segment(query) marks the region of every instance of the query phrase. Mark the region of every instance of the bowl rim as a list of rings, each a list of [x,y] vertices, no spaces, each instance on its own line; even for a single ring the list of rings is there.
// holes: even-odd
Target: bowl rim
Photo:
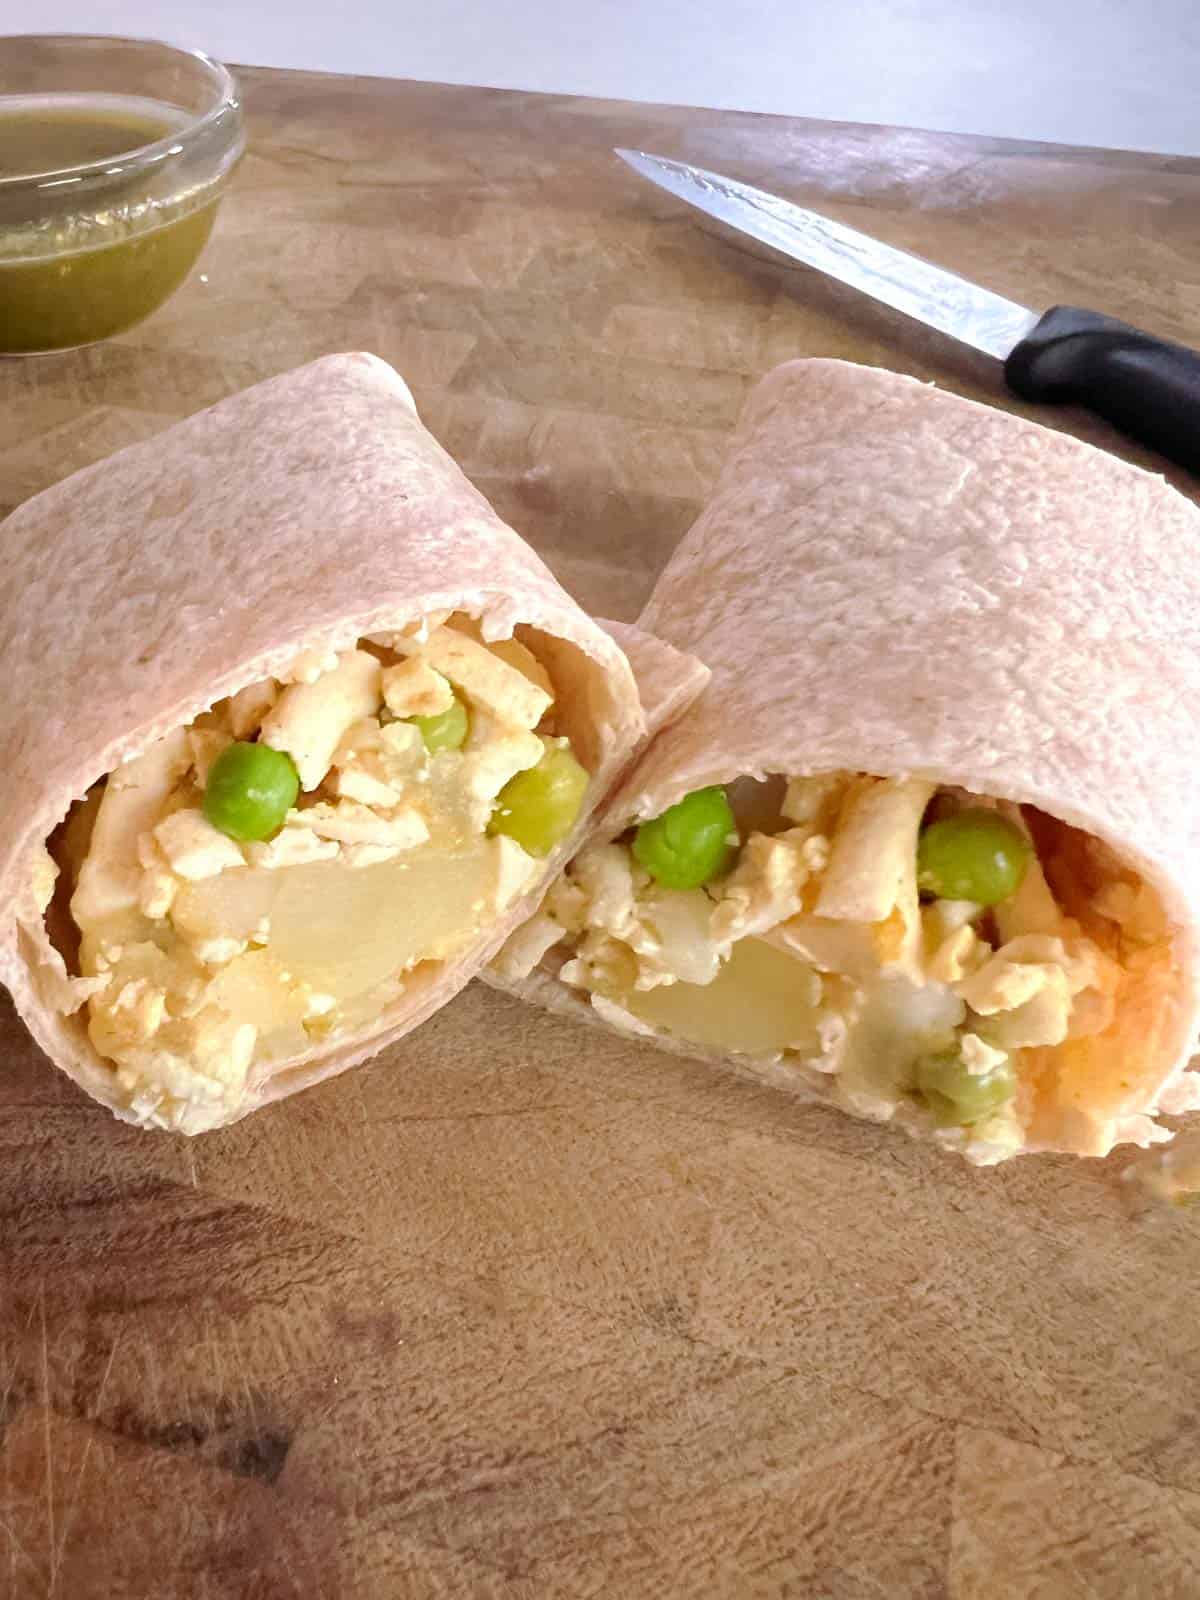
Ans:
[[[129,45],[152,48],[172,57],[185,57],[203,66],[212,77],[215,103],[177,129],[150,143],[136,146],[118,156],[42,172],[0,176],[0,194],[87,183],[93,179],[139,172],[173,155],[179,155],[219,123],[240,118],[241,104],[239,85],[231,70],[204,51],[144,36],[79,33],[23,34],[0,36],[0,48],[35,43]]]

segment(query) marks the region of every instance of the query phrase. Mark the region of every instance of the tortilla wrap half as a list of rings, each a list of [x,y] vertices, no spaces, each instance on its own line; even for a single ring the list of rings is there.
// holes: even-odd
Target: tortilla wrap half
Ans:
[[[9,568],[0,626],[6,686],[0,744],[6,826],[0,880],[8,911],[0,936],[0,975],[39,1046],[65,1073],[124,1120],[194,1132],[221,1125],[349,1067],[407,1033],[457,993],[535,903],[547,878],[576,846],[590,814],[646,731],[631,666],[613,637],[581,610],[522,539],[503,523],[420,422],[405,382],[377,357],[353,354],[328,357],[239,394],[54,486],[15,511],[4,527]],[[221,1053],[201,1071],[169,1061],[163,1077],[119,1071],[93,1044],[79,982],[101,985],[123,947],[101,941],[91,981],[78,979],[79,932],[43,847],[72,807],[117,769],[130,774],[185,737],[180,731],[250,685],[267,686],[277,720],[287,694],[319,695],[339,661],[424,692],[458,693],[420,654],[432,627],[533,704],[527,723],[552,699],[557,740],[586,770],[586,786],[572,827],[538,860],[478,829],[476,854],[502,845],[506,892],[449,956],[416,962],[372,1016],[291,1033],[296,1048],[231,1069]],[[628,629],[669,709],[679,707],[703,682],[702,668]],[[193,895],[231,876],[205,877],[204,854],[234,851],[235,880],[247,877],[237,847],[203,820],[196,789],[185,823],[204,848],[170,858],[202,878],[172,885]],[[139,977],[126,992],[129,1028],[172,1021],[172,994]],[[371,823],[379,837],[400,838],[399,815],[420,835],[411,806],[378,815],[336,796],[316,811]],[[145,835],[121,843],[121,894],[147,860],[164,869],[162,851]],[[405,759],[430,761],[411,718],[381,730],[382,708],[369,730],[404,735]],[[303,841],[322,872],[344,844],[308,833]],[[380,637],[397,645],[390,670],[356,645]],[[503,724],[471,703],[471,735]],[[140,935],[165,943],[170,912]],[[210,729],[197,737],[221,747],[231,735]],[[304,740],[283,746],[304,769]],[[146,963],[162,963],[162,952],[145,943]],[[98,824],[83,847],[96,856]],[[284,833],[308,816],[291,810]]]
[[[983,1164],[1037,1149],[1101,1156],[1119,1142],[1150,1144],[1171,1138],[1155,1117],[1195,1107],[1197,1076],[1183,1071],[1196,1043],[1200,841],[1194,765],[1200,741],[1200,512],[1160,479],[1067,436],[891,373],[830,360],[800,360],[775,369],[751,393],[712,497],[659,580],[639,624],[710,666],[708,690],[639,757],[596,822],[590,844],[489,971],[488,980],[553,1009],[604,1023],[935,1138]],[[709,785],[733,785],[773,811],[752,864],[741,812],[739,864],[701,892],[719,905],[690,943],[678,934],[682,906],[639,868],[628,830]],[[963,814],[1003,831],[1026,875],[999,903],[973,904],[916,882],[918,845],[933,818]],[[812,1013],[792,1026],[805,1046],[735,1049],[741,1018],[784,1006],[771,987],[786,954]],[[873,1016],[881,972],[910,1014],[938,1002],[923,1055],[881,1028],[867,1029],[859,1061],[847,1054],[845,1020]],[[716,1006],[713,973],[730,969],[757,934],[764,967]],[[682,982],[715,944],[726,965]]]

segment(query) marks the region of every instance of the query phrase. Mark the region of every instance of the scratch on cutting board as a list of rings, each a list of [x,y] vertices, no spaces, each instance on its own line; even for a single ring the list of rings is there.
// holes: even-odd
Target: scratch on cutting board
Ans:
[[[357,1097],[362,1127],[362,1139],[369,1165],[373,1187],[382,1180],[383,1172],[375,1141],[374,1120],[368,1112],[362,1078],[362,1074],[357,1074],[355,1080],[358,1091]]]
[[[42,1394],[44,1445],[44,1466],[50,1582],[48,1592],[48,1599],[53,1596],[56,1578],[55,1550],[56,1546],[51,1417],[49,1382],[48,1339],[46,1320],[45,1293],[45,1282],[43,1278],[40,1291],[40,1314],[42,1345]]]
[[[213,1394],[218,1397],[224,1396],[226,1380],[225,1368],[216,1334],[214,1323],[207,1308],[203,1308],[202,1313],[203,1342],[208,1348],[213,1376]]]
[[[30,1560],[20,1543],[12,1524],[6,1518],[0,1517],[0,1531],[4,1536],[8,1544],[9,1552],[10,1591],[14,1596],[17,1592],[15,1576],[18,1556],[25,1561]]]
[[[18,1594],[16,1575],[19,1560],[36,1571],[36,1562],[27,1550],[13,1523],[7,1516],[0,1518],[0,1529],[8,1543],[9,1554],[10,1594]],[[4,1360],[5,1382],[3,1390],[0,1394],[0,1416],[8,1415],[8,1407],[15,1387],[16,1377],[15,1363],[10,1360],[6,1351]],[[4,1465],[3,1504],[6,1510],[14,1505],[12,1490],[12,1467],[10,1454],[0,1449]],[[26,1324],[27,1329],[32,1316],[32,1312]]]
[[[235,1369],[240,1382],[245,1401],[247,1415],[256,1434],[261,1430],[254,1394],[251,1387],[249,1369],[243,1355],[236,1328],[231,1325],[228,1330],[228,1337],[235,1356]]]
[[[27,1550],[11,1521],[5,1517],[0,1523],[9,1544],[9,1566],[12,1583],[11,1591],[14,1595],[18,1593],[15,1576],[18,1558],[36,1571],[37,1567],[35,1559]],[[0,1413],[8,1415],[8,1409],[16,1384],[16,1363],[8,1354],[6,1345],[5,1350],[5,1386],[0,1398]],[[12,1477],[12,1464],[10,1452],[0,1451],[4,1466],[4,1484],[3,1503],[6,1508],[13,1506]],[[32,1325],[34,1312],[31,1304],[24,1327],[27,1334]]]
[[[50,1595],[54,1593],[59,1571],[65,1555],[70,1531],[80,1503],[80,1493],[96,1434],[95,1418],[101,1407],[109,1378],[112,1371],[120,1336],[113,1338],[108,1359],[87,1420],[90,1424],[70,1499],[63,1505],[63,1527],[55,1548],[50,1575]]]
[[[144,1380],[150,1401],[150,1415],[157,1421],[165,1420],[162,1402],[162,1390],[160,1382],[160,1370],[157,1365],[153,1343],[148,1340],[142,1340],[141,1359],[138,1364],[145,1376]]]
[[[189,1163],[191,1178],[193,1187],[198,1190],[199,1186],[194,1145],[190,1140],[186,1146]]]

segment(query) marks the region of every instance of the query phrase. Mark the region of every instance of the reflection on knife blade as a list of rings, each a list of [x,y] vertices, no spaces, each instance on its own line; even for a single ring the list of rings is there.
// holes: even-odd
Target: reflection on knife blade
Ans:
[[[642,152],[620,149],[616,153],[639,173],[709,215],[797,261],[831,275],[883,303],[1000,360],[1038,323],[1037,314],[924,260],[790,202],[706,170]]]

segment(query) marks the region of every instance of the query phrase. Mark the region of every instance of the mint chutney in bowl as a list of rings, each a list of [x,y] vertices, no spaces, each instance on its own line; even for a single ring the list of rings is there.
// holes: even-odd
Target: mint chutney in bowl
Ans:
[[[236,84],[228,70],[202,54],[151,41],[93,36],[0,36],[0,355],[28,354],[80,347],[121,332],[156,310],[185,280],[209,237],[221,195],[244,149],[244,126]]]

